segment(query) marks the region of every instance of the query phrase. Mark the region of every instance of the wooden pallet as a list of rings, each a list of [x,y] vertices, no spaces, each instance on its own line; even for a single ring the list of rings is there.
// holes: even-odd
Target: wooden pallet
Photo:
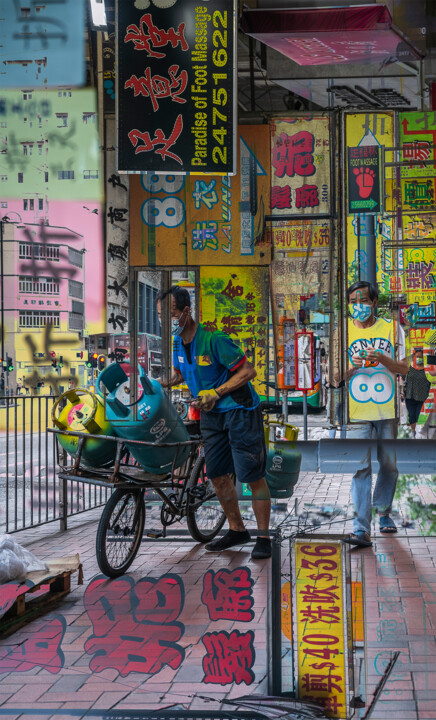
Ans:
[[[78,554],[71,556],[45,561],[50,570],[30,572],[23,577],[0,586],[0,638],[6,637],[21,627],[49,610],[71,591],[71,575],[78,570],[78,584],[83,584],[83,573]]]

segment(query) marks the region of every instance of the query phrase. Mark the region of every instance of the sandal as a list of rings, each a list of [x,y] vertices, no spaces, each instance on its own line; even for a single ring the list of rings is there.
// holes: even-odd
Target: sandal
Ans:
[[[392,518],[388,515],[380,515],[380,521],[379,525],[381,533],[388,534],[397,533],[397,528]]]
[[[371,547],[372,543],[371,538],[369,534],[363,531],[361,531],[354,533],[350,534],[343,542],[360,547]]]

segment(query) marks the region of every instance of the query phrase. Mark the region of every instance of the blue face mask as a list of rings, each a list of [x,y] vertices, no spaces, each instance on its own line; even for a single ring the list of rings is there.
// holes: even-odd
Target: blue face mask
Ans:
[[[372,311],[372,305],[369,305],[361,303],[349,303],[349,312],[352,318],[363,322],[369,319],[371,315]]]
[[[172,318],[171,323],[171,332],[172,336],[176,336],[181,335],[184,329],[186,322],[181,326],[179,323],[179,318]]]

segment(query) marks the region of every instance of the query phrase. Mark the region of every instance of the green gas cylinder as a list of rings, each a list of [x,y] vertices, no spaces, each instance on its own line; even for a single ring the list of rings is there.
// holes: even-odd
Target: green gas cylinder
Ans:
[[[266,480],[272,497],[277,498],[288,498],[292,496],[295,485],[298,481],[301,463],[301,454],[296,448],[295,441],[298,436],[298,428],[285,423],[274,423],[274,432],[268,431],[266,475]],[[277,426],[283,426],[284,433],[284,437],[277,437]]]
[[[95,394],[84,388],[77,388],[63,393],[54,404],[52,410],[52,420],[57,429],[99,435],[114,435],[113,429],[105,417],[104,405]],[[103,467],[114,463],[116,452],[116,443],[107,439],[88,438],[84,443],[81,456],[83,463],[92,467]],[[75,456],[78,447],[79,437],[70,435],[58,434],[58,439],[61,446],[70,456]]]

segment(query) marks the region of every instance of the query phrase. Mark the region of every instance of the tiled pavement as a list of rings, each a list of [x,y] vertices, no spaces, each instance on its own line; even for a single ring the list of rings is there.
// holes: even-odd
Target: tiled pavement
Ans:
[[[213,556],[191,540],[173,542],[149,541],[143,544],[129,574],[134,582],[147,577],[157,578],[169,573],[178,575],[182,579],[185,591],[184,607],[177,620],[185,626],[179,644],[185,649],[185,658],[178,668],[166,665],[156,674],[129,673],[123,677],[114,667],[97,672],[90,669],[91,654],[85,653],[85,644],[94,631],[84,605],[84,592],[91,580],[99,573],[94,550],[97,521],[100,514],[98,509],[69,520],[69,531],[59,533],[57,523],[18,533],[13,537],[43,559],[79,553],[84,567],[85,585],[77,587],[74,575],[72,592],[58,608],[45,615],[45,621],[62,613],[67,623],[62,648],[65,658],[64,666],[56,673],[37,666],[22,673],[16,670],[0,675],[0,710],[3,718],[26,718],[44,712],[44,717],[81,717],[86,710],[155,709],[176,704],[192,708],[208,706],[205,696],[218,702],[254,692],[266,692],[266,604],[269,591],[269,562],[251,562],[248,549]],[[356,659],[356,691],[370,699],[393,651],[401,650],[400,658],[374,709],[372,720],[394,716],[398,720],[436,720],[436,571],[434,563],[436,538],[421,537],[418,527],[401,527],[397,536],[382,537],[374,524],[374,548],[351,551],[353,579],[363,576],[366,612],[365,647],[358,651]],[[301,474],[294,496],[288,503],[289,516],[279,507],[274,514],[274,524],[282,523],[284,537],[305,528],[315,532],[349,532],[351,528],[349,500],[350,476]],[[208,632],[235,631],[246,633],[251,630],[255,633],[255,682],[248,686],[244,683],[223,686],[203,683],[202,661],[206,651],[201,638]],[[254,621],[210,620],[207,607],[202,603],[203,576],[208,569],[235,569],[242,566],[249,567],[253,577]],[[0,661],[10,647],[16,653],[38,628],[38,620],[0,642]],[[283,542],[283,573],[289,572],[288,543]],[[253,525],[248,504],[245,511],[249,526]],[[109,590],[109,599],[121,596],[116,590]],[[345,512],[332,518],[331,511],[335,508]],[[298,520],[294,513],[294,500],[298,500]],[[403,520],[403,508],[399,507],[398,524]],[[107,581],[106,587],[115,587],[114,581]],[[356,716],[361,717],[364,711],[357,711]],[[131,609],[126,614],[131,621]]]

